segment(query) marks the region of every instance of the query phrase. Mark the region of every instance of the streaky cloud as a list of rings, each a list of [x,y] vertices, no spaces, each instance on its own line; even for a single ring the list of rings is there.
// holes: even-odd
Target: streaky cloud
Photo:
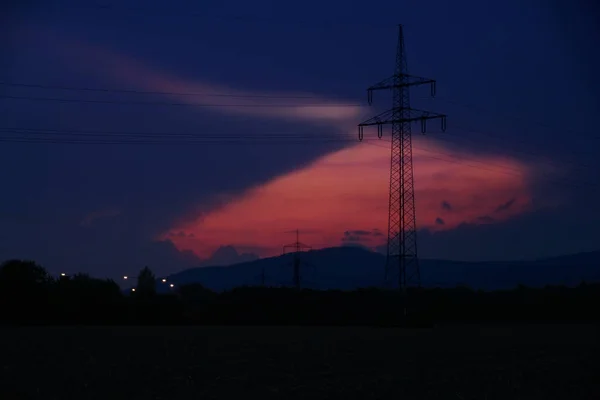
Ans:
[[[216,84],[194,79],[184,79],[173,74],[148,65],[142,61],[72,37],[67,38],[52,31],[45,31],[45,39],[54,43],[56,48],[62,51],[67,58],[76,53],[78,62],[91,69],[101,68],[104,74],[108,74],[117,81],[148,91],[167,93],[170,98],[190,105],[207,106],[212,110],[224,114],[232,114],[299,122],[332,129],[333,133],[346,132],[343,127],[349,127],[348,121],[356,120],[364,111],[362,107],[343,100],[330,99],[312,93],[268,92],[261,92],[235,89],[222,84]],[[263,107],[267,105],[274,105],[278,107]],[[279,107],[284,103],[286,107]]]

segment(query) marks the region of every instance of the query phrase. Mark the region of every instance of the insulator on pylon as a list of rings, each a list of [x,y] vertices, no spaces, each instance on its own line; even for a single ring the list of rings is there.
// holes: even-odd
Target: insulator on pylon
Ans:
[[[431,97],[435,97],[436,93],[436,83],[434,80],[431,84]]]
[[[371,105],[372,103],[372,90],[370,89],[368,89],[368,104]]]
[[[444,133],[446,130],[446,118],[445,116],[441,118],[441,128]]]
[[[363,139],[363,128],[364,127],[360,126],[358,128],[358,137],[359,141],[362,141]]]
[[[423,118],[421,120],[421,132],[424,133],[426,132],[426,120],[427,119]]]
[[[383,134],[383,125],[379,124],[378,125],[378,138],[381,139]]]

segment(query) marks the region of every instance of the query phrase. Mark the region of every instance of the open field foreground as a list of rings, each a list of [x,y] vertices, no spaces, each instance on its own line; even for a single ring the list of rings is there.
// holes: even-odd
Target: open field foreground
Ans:
[[[247,327],[109,327],[1,328],[0,398],[5,400],[20,399],[198,399],[237,398],[329,399],[593,399],[600,395],[598,327],[588,325],[493,327],[466,326],[419,330],[360,328]]]

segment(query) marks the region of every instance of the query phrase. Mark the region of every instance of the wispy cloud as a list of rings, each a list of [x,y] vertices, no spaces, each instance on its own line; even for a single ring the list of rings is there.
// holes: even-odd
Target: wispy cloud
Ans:
[[[47,32],[46,39],[56,44],[56,48],[65,52],[67,56],[77,55],[77,62],[85,64],[88,68],[101,69],[104,74],[109,75],[117,81],[139,90],[169,93],[168,98],[192,105],[204,106],[211,105],[210,110],[222,113],[294,121],[331,128],[340,131],[340,126],[349,125],[363,113],[363,107],[352,104],[346,100],[328,98],[311,93],[291,92],[267,92],[235,89],[223,84],[216,84],[194,79],[184,79],[135,59],[83,41],[58,35],[54,32]],[[266,105],[275,105],[279,107],[263,107]]]

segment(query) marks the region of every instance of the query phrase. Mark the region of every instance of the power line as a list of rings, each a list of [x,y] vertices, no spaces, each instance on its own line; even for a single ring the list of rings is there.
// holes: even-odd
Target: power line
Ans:
[[[481,112],[496,115],[501,114],[503,118],[512,119],[516,121],[523,122],[532,122],[541,127],[548,129],[557,129],[556,125],[551,125],[547,123],[532,119],[529,115],[527,118],[521,117],[504,112],[503,111],[486,109],[486,108],[467,103],[459,102],[459,101],[443,97],[439,98],[436,97],[436,101],[438,99],[445,102],[463,107],[477,112]],[[588,135],[589,133],[579,131],[568,128],[561,127],[560,130],[576,134]],[[600,136],[587,136],[585,137],[580,137],[581,139],[600,140]]]
[[[169,145],[178,146],[198,144],[207,145],[295,145],[300,144],[309,145],[328,143],[351,143],[356,141],[335,139],[327,140],[278,140],[273,140],[256,142],[254,139],[243,139],[221,140],[217,139],[213,140],[188,140],[184,141],[148,140],[104,140],[100,139],[96,140],[86,140],[50,138],[0,138],[0,142],[9,143],[28,143],[33,144],[37,143],[56,144],[104,145]]]
[[[506,138],[502,138],[485,132],[472,130],[467,130],[453,124],[451,130],[446,130],[444,135],[438,135],[433,138],[435,140],[445,141],[455,144],[453,140],[462,140],[476,144],[478,146],[486,146],[493,149],[500,150],[504,153],[510,154],[509,150],[513,152],[531,156],[541,156],[545,155],[538,152],[528,151],[506,146]],[[503,139],[501,147],[496,144],[487,142],[480,142],[472,137],[459,136],[451,132],[454,130],[476,134],[482,136],[486,136],[497,141]],[[596,170],[597,166],[584,163],[576,163],[572,161],[564,160],[560,160],[563,162],[579,168],[588,168]],[[577,152],[569,152],[565,150],[561,150],[561,154],[571,155],[578,158],[582,155],[593,156],[589,153]],[[561,166],[547,160],[542,160],[536,159],[535,163],[542,163],[557,167]],[[513,140],[527,144],[533,144],[515,139],[510,139],[511,143]],[[515,156],[521,159],[524,158],[521,156]]]
[[[68,9],[93,10],[99,10],[108,12],[112,15],[154,16],[165,17],[165,16],[215,20],[261,23],[267,22],[286,26],[291,24],[303,26],[330,28],[332,25],[341,26],[355,26],[360,23],[364,24],[363,20],[348,21],[347,19],[311,20],[305,19],[291,18],[294,14],[289,13],[282,17],[270,18],[260,15],[232,15],[214,14],[194,12],[189,9],[178,8],[156,7],[152,8],[146,7],[117,6],[110,4],[85,4],[81,3],[76,5],[72,4],[67,6],[61,4],[60,8],[56,8],[53,10],[63,12]],[[382,24],[374,23],[369,27],[383,29]],[[94,17],[99,15],[95,12]]]
[[[221,134],[209,133],[205,134],[189,133],[172,133],[93,131],[61,130],[4,128],[0,128],[0,134],[4,133],[0,140],[7,142],[38,143],[106,144],[171,144],[175,145],[186,144],[241,144],[245,143],[258,145],[267,144],[297,144],[328,143],[352,143],[357,141],[341,134],[308,134],[273,132],[274,133],[259,132],[252,134]]]
[[[50,144],[55,145],[59,144],[74,145],[134,145],[151,146],[159,145],[178,146],[201,145],[246,145],[250,146],[263,145],[271,145],[275,146],[290,145],[311,145],[327,143],[335,144],[350,143],[356,143],[355,140],[332,139],[330,140],[303,140],[257,141],[250,139],[240,140],[242,139],[233,140],[191,141],[187,140],[171,141],[159,140],[155,141],[141,140],[130,140],[126,141],[120,140],[83,140],[32,138],[4,138],[0,137],[0,143],[30,144]],[[504,167],[498,167],[498,169],[490,168],[480,165],[469,164],[459,160],[451,160],[434,156],[423,154],[419,156],[444,162],[462,165],[471,168],[509,175],[516,176],[523,176],[522,173],[511,172]],[[575,182],[571,181],[567,182],[556,178],[547,178],[550,182],[558,185],[575,187],[580,188],[595,188],[600,189],[600,186],[587,182]],[[451,154],[434,151],[418,146],[412,146],[421,151],[432,154],[438,154],[453,158],[457,157]],[[377,144],[378,139],[370,141],[365,139],[363,143],[376,146],[388,150],[389,146],[382,146]],[[472,160],[478,163],[487,164],[484,162],[467,158],[462,158],[465,160]],[[388,143],[391,142],[383,140]]]
[[[175,144],[192,142],[209,143],[226,143],[251,141],[261,145],[265,140],[283,141],[289,143],[304,141],[313,141],[317,143],[330,142],[351,143],[357,141],[342,133],[308,133],[286,132],[257,132],[245,134],[200,133],[158,132],[127,131],[85,130],[53,129],[28,128],[0,127],[0,133],[10,134],[3,139],[26,139],[30,141],[40,140],[44,142],[48,141],[84,143],[108,142],[112,144],[117,143],[148,143],[167,144],[176,139]],[[390,142],[385,139],[362,139],[375,142],[379,141]],[[434,139],[451,141],[452,140],[441,135]],[[575,166],[588,167],[594,167],[585,164],[581,165],[574,163]],[[449,156],[456,157],[458,156],[445,153],[439,153]],[[530,152],[526,154],[539,155],[539,153]],[[454,136],[453,139],[463,139],[462,137]],[[548,161],[548,165],[559,166]],[[495,146],[488,143],[482,143],[491,147]],[[495,148],[504,151],[504,149],[496,146]],[[123,139],[136,139],[134,140],[121,140]],[[63,136],[69,136],[66,140]],[[143,139],[155,139],[153,140],[141,140]]]
[[[64,85],[53,85],[0,81],[0,85],[15,87],[88,92],[134,94],[141,95],[158,95],[187,96],[192,97],[197,96],[231,98],[266,99],[273,99],[322,100],[322,97],[311,95],[295,95],[239,94],[204,92],[180,92],[158,91],[148,91],[128,89],[102,88],[85,87]],[[12,96],[4,95],[0,97],[7,98],[46,101],[99,103],[118,104],[151,105],[163,105],[217,107],[278,107],[323,106],[327,107],[344,106],[360,106],[364,104],[354,103],[326,103],[291,105],[235,105],[172,103],[141,102],[92,100],[41,98],[26,96]],[[435,99],[461,106],[479,112],[484,112],[492,115],[497,114],[498,110],[492,110],[444,97]],[[541,127],[555,129],[556,127],[540,121],[509,114],[504,111],[500,113],[505,118],[522,122],[527,121],[533,122]],[[600,136],[587,136],[591,133],[565,128],[560,128],[567,131],[581,135],[580,139],[600,140]],[[471,131],[492,137],[499,138],[488,133]],[[518,139],[514,139],[519,142],[530,145],[533,143]],[[462,129],[466,132],[470,131],[467,127]]]
[[[471,137],[458,136],[450,133],[449,136],[440,135],[435,137],[434,139],[453,143],[456,140],[461,140],[473,143],[478,146],[486,146],[490,148],[500,149],[501,148],[491,143],[479,142]],[[535,156],[540,156],[541,154],[536,152],[523,150],[504,146],[501,149],[509,154],[519,153],[524,155]],[[584,163],[577,163],[567,160],[562,160],[562,162],[569,164],[578,168],[589,168],[596,169],[597,166]],[[547,160],[536,160],[536,162],[554,166],[556,166],[556,164]],[[466,131],[456,127],[457,130],[465,132],[478,133],[474,131]],[[562,151],[563,154],[568,154],[570,152]],[[481,134],[485,134],[482,131]]]
[[[249,134],[241,134],[201,133],[157,132],[108,131],[96,130],[79,130],[57,129],[23,128],[0,128],[0,131],[7,131],[12,133],[16,133],[42,135],[57,135],[80,136],[105,136],[128,137],[145,137],[168,138],[175,137],[209,139],[215,138],[219,139],[228,138],[293,138],[318,139],[324,138],[345,139],[351,140],[349,136],[341,134],[306,133],[288,132],[265,132],[261,131]]]
[[[223,135],[217,134],[169,133],[94,131],[82,131],[70,130],[22,128],[0,128],[0,139],[1,143],[34,144],[100,145],[140,145],[145,146],[160,145],[175,146],[202,145],[206,146],[221,145],[245,145],[252,146],[271,145],[275,146],[294,145],[343,144],[357,143],[357,141],[340,134],[305,134],[267,133]],[[516,169],[464,156],[437,151],[423,146],[413,145],[413,147],[423,152],[452,158],[451,160],[434,156],[421,154],[420,156],[450,163],[463,165],[472,168],[522,177],[523,173]],[[370,139],[364,138],[363,142],[380,148],[389,149],[390,140],[384,139]],[[569,186],[582,187],[576,183],[590,187],[600,187],[594,183],[570,181],[564,183]],[[470,161],[477,164],[468,164],[463,161]],[[376,142],[383,142],[387,145],[380,144]],[[490,166],[498,168],[490,168],[485,166]],[[547,178],[553,180],[557,178]]]
[[[263,95],[237,94],[202,92],[175,92],[153,91],[148,91],[121,89],[94,88],[88,87],[79,87],[55,85],[31,84],[22,83],[0,82],[0,85],[6,86],[32,88],[57,90],[80,91],[110,93],[114,93],[152,95],[200,96],[213,97],[247,98],[285,99],[319,99],[319,97],[306,95],[307,96]]]
[[[458,158],[458,160],[450,160],[434,156],[420,155],[419,156],[455,164],[463,165],[471,168],[493,172],[500,173],[507,175],[522,177],[524,173],[520,172],[509,172],[512,171],[519,171],[514,169],[466,157],[460,157],[450,154],[431,150],[421,147],[413,145],[413,147],[421,151],[433,154],[438,154],[454,158]],[[579,188],[594,188],[600,190],[600,186],[594,183],[583,181],[562,180],[559,178],[545,176],[545,178],[554,183],[565,186],[569,186]],[[497,166],[499,169],[489,168],[480,165],[468,164],[460,160],[468,160],[477,163],[487,165]],[[390,148],[387,146],[381,146],[375,143],[371,143],[367,142],[366,144],[372,145],[383,148],[388,149]],[[386,140],[389,144],[391,142]]]
[[[358,104],[335,104],[331,103],[299,104],[213,104],[191,103],[178,103],[156,102],[123,101],[105,100],[72,99],[40,97],[22,96],[0,95],[0,98],[18,100],[25,100],[44,101],[70,103],[114,104],[125,105],[167,106],[205,107],[237,107],[260,108],[291,108],[314,107],[333,107],[356,106],[361,106]]]
[[[72,137],[80,141],[87,140],[91,137],[97,140],[109,140],[112,144],[115,139],[194,139],[209,142],[224,142],[253,140],[259,142],[263,140],[270,140],[279,139],[288,141],[293,140],[299,141],[304,140],[316,141],[317,143],[337,141],[352,143],[356,141],[341,133],[325,133],[271,132],[238,133],[234,134],[212,133],[155,132],[133,131],[80,130],[0,127],[0,132],[14,135],[7,138],[24,138],[22,137],[50,140],[58,139],[63,140],[62,136]],[[494,149],[505,151],[506,148],[497,146],[491,143],[478,143],[474,139],[454,135],[447,137],[443,135],[438,135],[433,139],[451,142],[456,139],[469,141],[479,145],[484,145]],[[589,168],[595,168],[595,165],[571,163],[574,167]],[[541,153],[513,150],[528,155],[539,156]],[[550,166],[561,167],[555,163],[542,161]],[[390,142],[385,139],[363,139],[371,141],[383,141]]]

